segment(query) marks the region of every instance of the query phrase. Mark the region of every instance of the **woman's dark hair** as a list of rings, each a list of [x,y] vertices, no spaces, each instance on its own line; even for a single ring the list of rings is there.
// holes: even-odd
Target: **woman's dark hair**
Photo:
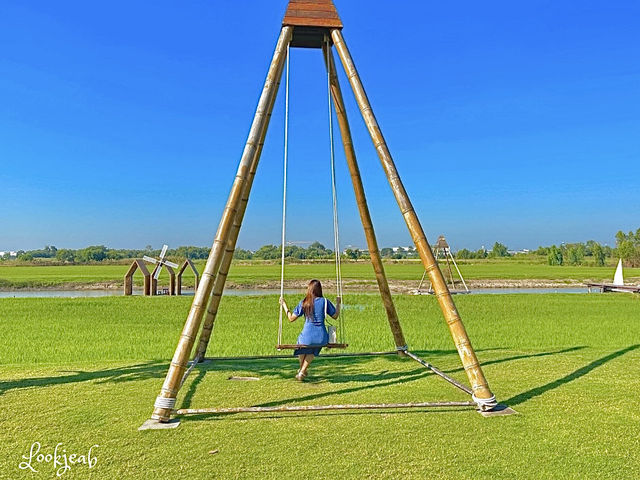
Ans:
[[[308,285],[307,292],[302,304],[303,310],[306,318],[313,318],[314,312],[314,298],[319,298],[323,297],[322,287],[320,281],[312,278]]]

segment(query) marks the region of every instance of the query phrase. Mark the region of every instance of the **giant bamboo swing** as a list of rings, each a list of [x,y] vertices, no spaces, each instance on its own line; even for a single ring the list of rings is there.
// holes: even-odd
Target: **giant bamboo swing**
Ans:
[[[176,349],[151,417],[140,429],[176,427],[179,422],[170,420],[172,415],[343,409],[427,408],[432,407],[477,406],[483,415],[513,413],[511,409],[498,404],[489,387],[441,271],[438,266],[418,218],[400,178],[342,34],[342,23],[332,0],[290,0],[277,43],[237,172],[203,273]],[[322,49],[326,64],[332,101],[335,109],[347,162],[379,290],[398,353],[411,358],[471,396],[471,402],[438,402],[350,405],[206,408],[194,409],[175,409],[176,397],[187,375],[205,356],[245,212],[283,70],[289,47]],[[333,57],[332,46],[336,49],[352,88],[358,105],[392,190],[429,278],[471,386],[462,385],[408,350],[387,281],[366,199]],[[188,362],[200,329],[200,336],[193,362]],[[325,355],[333,357],[354,354]]]

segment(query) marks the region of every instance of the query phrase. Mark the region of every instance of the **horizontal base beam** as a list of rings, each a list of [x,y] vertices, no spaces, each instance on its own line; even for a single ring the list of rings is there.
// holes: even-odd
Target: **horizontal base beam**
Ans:
[[[296,405],[292,406],[288,405],[268,407],[248,407],[206,408],[194,409],[190,408],[174,410],[172,413],[179,415],[223,414],[246,413],[298,412],[303,411],[347,410],[390,409],[429,408],[464,407],[476,407],[475,402],[423,402],[419,403],[401,403],[379,404],[356,404],[334,405],[310,405],[306,406]]]

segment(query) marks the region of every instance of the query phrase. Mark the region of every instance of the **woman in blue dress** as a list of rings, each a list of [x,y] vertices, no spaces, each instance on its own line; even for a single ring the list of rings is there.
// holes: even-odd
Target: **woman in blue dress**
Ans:
[[[291,323],[304,315],[305,319],[305,324],[297,340],[297,344],[309,347],[294,349],[294,355],[299,357],[300,368],[295,376],[298,381],[303,381],[307,374],[308,367],[324,345],[328,344],[329,338],[325,325],[325,316],[329,315],[336,320],[340,314],[341,298],[337,296],[336,307],[329,300],[324,298],[320,281],[314,279],[309,282],[305,298],[291,311],[281,296],[280,303]]]

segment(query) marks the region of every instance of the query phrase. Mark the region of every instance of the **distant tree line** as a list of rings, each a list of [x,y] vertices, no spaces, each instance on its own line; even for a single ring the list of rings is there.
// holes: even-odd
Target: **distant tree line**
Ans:
[[[616,254],[615,249],[608,246],[603,246],[592,240],[590,240],[585,243],[576,243],[562,244],[559,246],[553,245],[549,247],[540,247],[535,252],[540,255],[546,255],[548,264],[557,266],[566,265],[576,266],[581,265],[585,262],[585,257],[591,257],[592,263],[596,266],[604,266],[606,262],[606,258],[610,258]]]
[[[619,256],[624,259],[630,259],[631,255],[627,252],[623,252],[618,241],[618,247],[614,249],[608,246],[604,246],[593,240],[590,240],[585,243],[564,243],[559,246],[554,245],[546,247],[541,246],[536,249],[525,254],[517,253],[518,256],[524,255],[528,255],[540,257],[546,257],[548,265],[581,265],[586,262],[586,257],[591,257],[592,263],[598,266],[604,266],[607,258],[614,256]],[[496,242],[490,251],[483,249],[473,252],[466,249],[462,249],[456,252],[456,258],[461,259],[475,259],[508,257],[513,256],[505,245]],[[640,238],[639,236],[636,249],[640,254]]]
[[[507,257],[511,256],[506,245],[505,245],[496,241],[491,251],[487,251],[486,249],[482,248],[474,252],[467,249],[462,249],[457,251],[455,256],[459,259],[475,259],[494,258]]]
[[[91,246],[81,249],[59,249],[54,246],[47,246],[43,249],[17,252],[17,260],[24,262],[31,262],[40,259],[45,259],[54,260],[63,263],[94,263],[106,261],[116,261],[136,258],[140,258],[145,255],[158,257],[161,253],[161,249],[154,249],[149,245],[142,249],[112,249],[108,248],[103,245],[96,246]],[[209,253],[209,248],[189,246],[184,246],[174,249],[168,249],[167,256],[180,258],[201,259],[207,258]]]
[[[640,267],[640,227],[635,233],[630,231],[626,234],[619,230],[616,235],[616,248],[618,256],[623,259],[628,266],[636,267]]]
[[[103,245],[91,246],[81,249],[60,249],[49,245],[42,249],[17,252],[17,259],[22,262],[36,262],[41,259],[63,263],[94,263],[125,260],[136,258],[140,258],[145,255],[156,257],[160,255],[161,249],[154,249],[149,245],[142,249],[110,249]],[[285,250],[285,258],[300,260],[329,260],[334,258],[334,251],[325,247],[322,243],[315,241],[305,248],[297,245],[286,245]],[[234,251],[234,258],[238,260],[275,260],[281,258],[281,246],[269,244],[261,247],[255,251],[239,248]],[[168,249],[166,256],[176,258],[205,259],[209,256],[210,247],[182,246],[174,249]],[[418,258],[417,253],[413,247],[382,248],[381,253],[383,257],[396,259],[411,258]],[[369,258],[368,251],[355,248],[348,248],[341,253],[342,258],[356,260]],[[4,259],[9,260],[8,254]]]
[[[619,231],[616,235],[616,244],[615,248],[590,240],[584,243],[571,243],[538,248],[525,254],[518,253],[517,256],[526,255],[546,258],[548,265],[580,265],[587,263],[604,266],[607,258],[616,257],[622,258],[626,266],[640,267],[640,229],[626,233]],[[37,262],[43,259],[65,263],[95,263],[140,258],[144,255],[155,257],[160,256],[160,249],[153,249],[150,244],[143,249],[110,249],[103,245],[91,246],[80,249],[59,249],[49,244],[41,249],[17,252],[17,260],[21,262]],[[285,250],[285,258],[299,260],[328,260],[334,258],[334,252],[317,241],[305,248],[297,245],[286,245]],[[513,256],[506,245],[496,241],[491,250],[481,249],[474,251],[463,248],[454,253],[457,259],[471,259],[504,258]],[[281,246],[269,244],[261,247],[255,251],[243,249],[235,249],[234,258],[238,260],[276,260],[281,258]],[[167,255],[174,258],[205,259],[209,256],[209,247],[182,246],[177,248],[168,250]],[[413,246],[407,247],[385,247],[380,250],[381,256],[388,259],[416,259],[420,257]],[[341,253],[342,258],[355,260],[369,258],[368,251],[355,248],[349,248]],[[5,254],[0,261],[9,261],[9,255]]]
[[[291,258],[301,260],[330,259],[334,257],[334,252],[326,247],[318,241],[311,243],[307,248],[295,245],[287,245],[284,250],[285,258]],[[252,259],[263,260],[271,260],[280,259],[282,254],[281,246],[269,244],[261,247],[254,252],[242,249],[237,249],[234,253],[234,258],[242,260],[248,260]]]
[[[159,257],[161,249],[154,249],[149,245],[142,249],[110,249],[103,245],[91,246],[80,249],[60,249],[49,245],[42,249],[17,252],[17,260],[21,262],[36,262],[42,259],[72,264],[94,263],[125,260],[139,258],[145,255],[153,257]],[[285,257],[302,260],[309,259],[334,259],[334,252],[317,241],[305,248],[293,245],[285,246]],[[234,258],[241,260],[273,260],[281,258],[281,246],[269,245],[261,246],[256,252],[243,249],[235,249]],[[208,258],[210,247],[181,246],[177,248],[167,250],[167,256],[174,258],[187,258],[195,260]],[[348,249],[342,254],[347,258],[359,259],[366,255],[358,249]],[[9,256],[5,255],[0,260],[9,260]]]

